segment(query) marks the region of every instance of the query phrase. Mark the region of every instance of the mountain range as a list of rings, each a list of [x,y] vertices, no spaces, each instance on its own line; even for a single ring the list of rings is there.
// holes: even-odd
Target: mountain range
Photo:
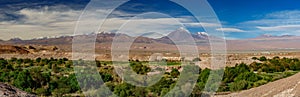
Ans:
[[[183,45],[181,44],[187,45],[193,42],[190,41],[195,41],[200,51],[201,50],[210,50],[209,38],[213,38],[204,32],[201,32],[190,34],[190,32],[183,28],[179,28],[165,36],[159,38],[155,38],[145,37],[148,35],[141,36],[137,37],[131,36],[125,34],[107,33],[102,33],[82,35],[70,36],[64,36],[52,38],[43,38],[27,40],[23,40],[16,38],[9,40],[5,41],[1,40],[0,44],[11,44],[22,45],[26,44],[39,45],[53,45],[69,49],[72,44],[72,41],[75,36],[78,39],[84,39],[96,37],[93,35],[97,35],[96,41],[96,45],[99,45],[99,47],[105,47],[109,48],[115,37],[121,38],[122,41],[131,40],[129,39],[134,39],[133,45],[138,45],[141,47],[150,48],[158,50],[167,48],[172,49],[176,49],[176,45]],[[255,38],[248,39],[226,40],[227,49],[230,50],[281,50],[300,49],[300,45],[298,45],[300,40],[300,36],[287,35],[277,36],[269,35],[265,34]],[[155,32],[152,32],[147,35],[153,34]]]

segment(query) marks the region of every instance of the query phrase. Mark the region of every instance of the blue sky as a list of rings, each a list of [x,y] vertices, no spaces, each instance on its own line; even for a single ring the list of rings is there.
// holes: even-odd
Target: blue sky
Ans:
[[[299,5],[300,1],[290,0],[250,0],[244,1],[246,0],[209,0],[210,4],[214,9],[220,20],[224,22],[222,27],[229,27],[241,29],[247,32],[245,33],[235,33],[231,32],[227,33],[227,36],[237,38],[249,38],[254,37],[258,35],[264,34],[279,35],[284,35],[288,34],[293,35],[299,35],[299,26],[300,12],[300,7]]]
[[[280,35],[300,35],[300,1],[294,0],[208,0],[222,24],[223,29],[214,29],[217,31],[223,30],[227,39],[238,39],[253,38],[263,34]],[[18,37],[24,39],[29,39],[43,37],[49,37],[69,35],[73,34],[77,21],[85,7],[89,2],[89,0],[0,0],[0,39],[5,40]],[[195,23],[196,21],[186,9],[174,3],[164,0],[135,0],[126,3],[123,5],[118,7],[107,19],[106,23],[100,31],[108,31],[113,32],[119,30],[127,31],[133,34],[137,34],[137,32],[160,32],[165,35],[179,27],[181,21],[189,29],[191,33],[201,32],[205,32],[202,27]],[[112,1],[99,3],[99,6],[94,9],[95,13],[88,15],[89,17],[83,20],[87,22],[87,28],[82,30],[83,33],[90,33],[88,26],[88,22],[93,22],[100,19],[98,16],[102,13],[107,12],[106,7],[112,5]],[[216,25],[211,23],[203,22],[202,26],[212,27]],[[122,26],[122,28],[116,29],[116,25]],[[127,22],[126,26],[121,24]],[[151,13],[144,13],[146,12],[153,12]],[[128,22],[129,18],[132,20]]]

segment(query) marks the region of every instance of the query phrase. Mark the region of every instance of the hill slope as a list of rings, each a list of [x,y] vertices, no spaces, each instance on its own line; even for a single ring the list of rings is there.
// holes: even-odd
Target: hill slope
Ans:
[[[214,97],[299,97],[300,95],[300,77],[300,73],[298,73],[294,75],[287,78],[281,79],[264,85],[256,88],[248,89],[250,90],[245,90],[240,92],[234,93],[227,95],[219,95]]]
[[[5,84],[0,82],[0,96],[3,97],[38,97],[32,94],[27,93],[21,90],[7,84]]]

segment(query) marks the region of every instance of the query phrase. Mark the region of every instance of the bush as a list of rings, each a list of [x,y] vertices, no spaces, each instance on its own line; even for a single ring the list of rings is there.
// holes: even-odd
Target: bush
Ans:
[[[253,87],[258,87],[258,86],[266,84],[268,81],[264,80],[258,80],[260,81],[254,82]]]
[[[243,73],[238,75],[235,79],[235,81],[245,80],[251,82],[255,82],[263,78],[261,78],[261,77],[256,74],[252,72],[245,72]]]
[[[264,56],[263,56],[259,58],[259,61],[266,61],[268,59]]]
[[[112,81],[113,79],[112,75],[110,74],[105,74],[101,75],[101,76],[104,82]]]
[[[171,74],[171,75],[173,78],[177,78],[180,74],[180,72],[176,69],[172,69]]]
[[[253,60],[258,60],[258,58],[256,57],[252,57]]]
[[[46,96],[47,94],[47,90],[43,88],[37,88],[35,91],[35,93],[41,95],[42,96]]]
[[[229,85],[230,89],[230,91],[239,91],[247,88],[248,84],[248,82],[244,80],[239,81],[235,82],[234,82]]]
[[[201,61],[201,59],[199,58],[194,58],[193,61],[196,62]]]

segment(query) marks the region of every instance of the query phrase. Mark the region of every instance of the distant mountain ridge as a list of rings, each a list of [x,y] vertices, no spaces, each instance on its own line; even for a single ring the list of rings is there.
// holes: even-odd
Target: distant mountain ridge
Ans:
[[[86,34],[82,35],[70,36],[50,37],[52,38],[47,37],[34,39],[28,40],[23,40],[19,38],[15,38],[5,41],[2,42],[7,43],[26,44],[46,44],[50,45],[61,44],[70,44],[72,43],[72,39],[75,37],[78,39],[83,38],[81,39],[90,38],[96,37],[94,36],[97,35],[96,42],[99,43],[113,42],[114,37],[117,36],[119,37],[117,38],[124,38],[124,40],[129,39],[135,39],[135,42],[140,43],[149,43],[158,42],[163,43],[172,44],[172,41],[185,42],[191,42],[191,39],[195,39],[193,40],[198,41],[208,40],[208,34],[204,32],[200,32],[193,34],[191,33],[187,30],[183,28],[180,28],[170,33],[166,36],[164,36],[160,38],[153,38],[147,37],[147,35],[154,34],[154,32],[150,33],[146,33],[146,34],[141,36],[135,37],[124,34],[118,33],[105,32],[97,33]],[[189,37],[192,36],[191,38]]]
[[[191,33],[187,30],[183,28],[180,28],[168,34],[169,35],[159,38],[154,38],[146,37],[147,35],[156,34],[153,32],[149,33],[143,36],[136,37],[123,34],[106,32],[72,36],[64,36],[52,38],[44,38],[28,40],[22,40],[17,38],[6,41],[0,41],[0,44],[23,44],[46,45],[53,45],[69,49],[71,48],[73,39],[75,36],[77,39],[81,39],[94,38],[96,34],[96,45],[108,49],[114,40],[115,36],[119,36],[118,37],[120,41],[125,41],[134,39],[134,44],[140,44],[141,48],[148,46],[152,46],[153,49],[156,46],[158,46],[157,50],[158,49],[174,48],[175,43],[177,43],[176,45],[184,44],[184,45],[194,43],[191,41],[195,41],[200,50],[210,50],[209,38],[214,38],[213,36],[209,36],[206,32]],[[288,35],[277,36],[265,34],[254,38],[249,39],[233,40],[226,40],[227,50],[257,50],[278,49],[300,49],[300,45],[298,45],[300,40],[300,36]]]
[[[294,37],[296,35],[279,35],[281,36],[267,34],[263,34],[263,35],[258,36],[258,38],[266,38],[279,37]]]
[[[264,35],[261,35],[255,38],[251,38],[250,40],[269,40],[272,39],[270,40],[275,39],[291,39],[300,38],[299,36],[291,35],[279,35],[281,36],[266,34],[262,34]]]

